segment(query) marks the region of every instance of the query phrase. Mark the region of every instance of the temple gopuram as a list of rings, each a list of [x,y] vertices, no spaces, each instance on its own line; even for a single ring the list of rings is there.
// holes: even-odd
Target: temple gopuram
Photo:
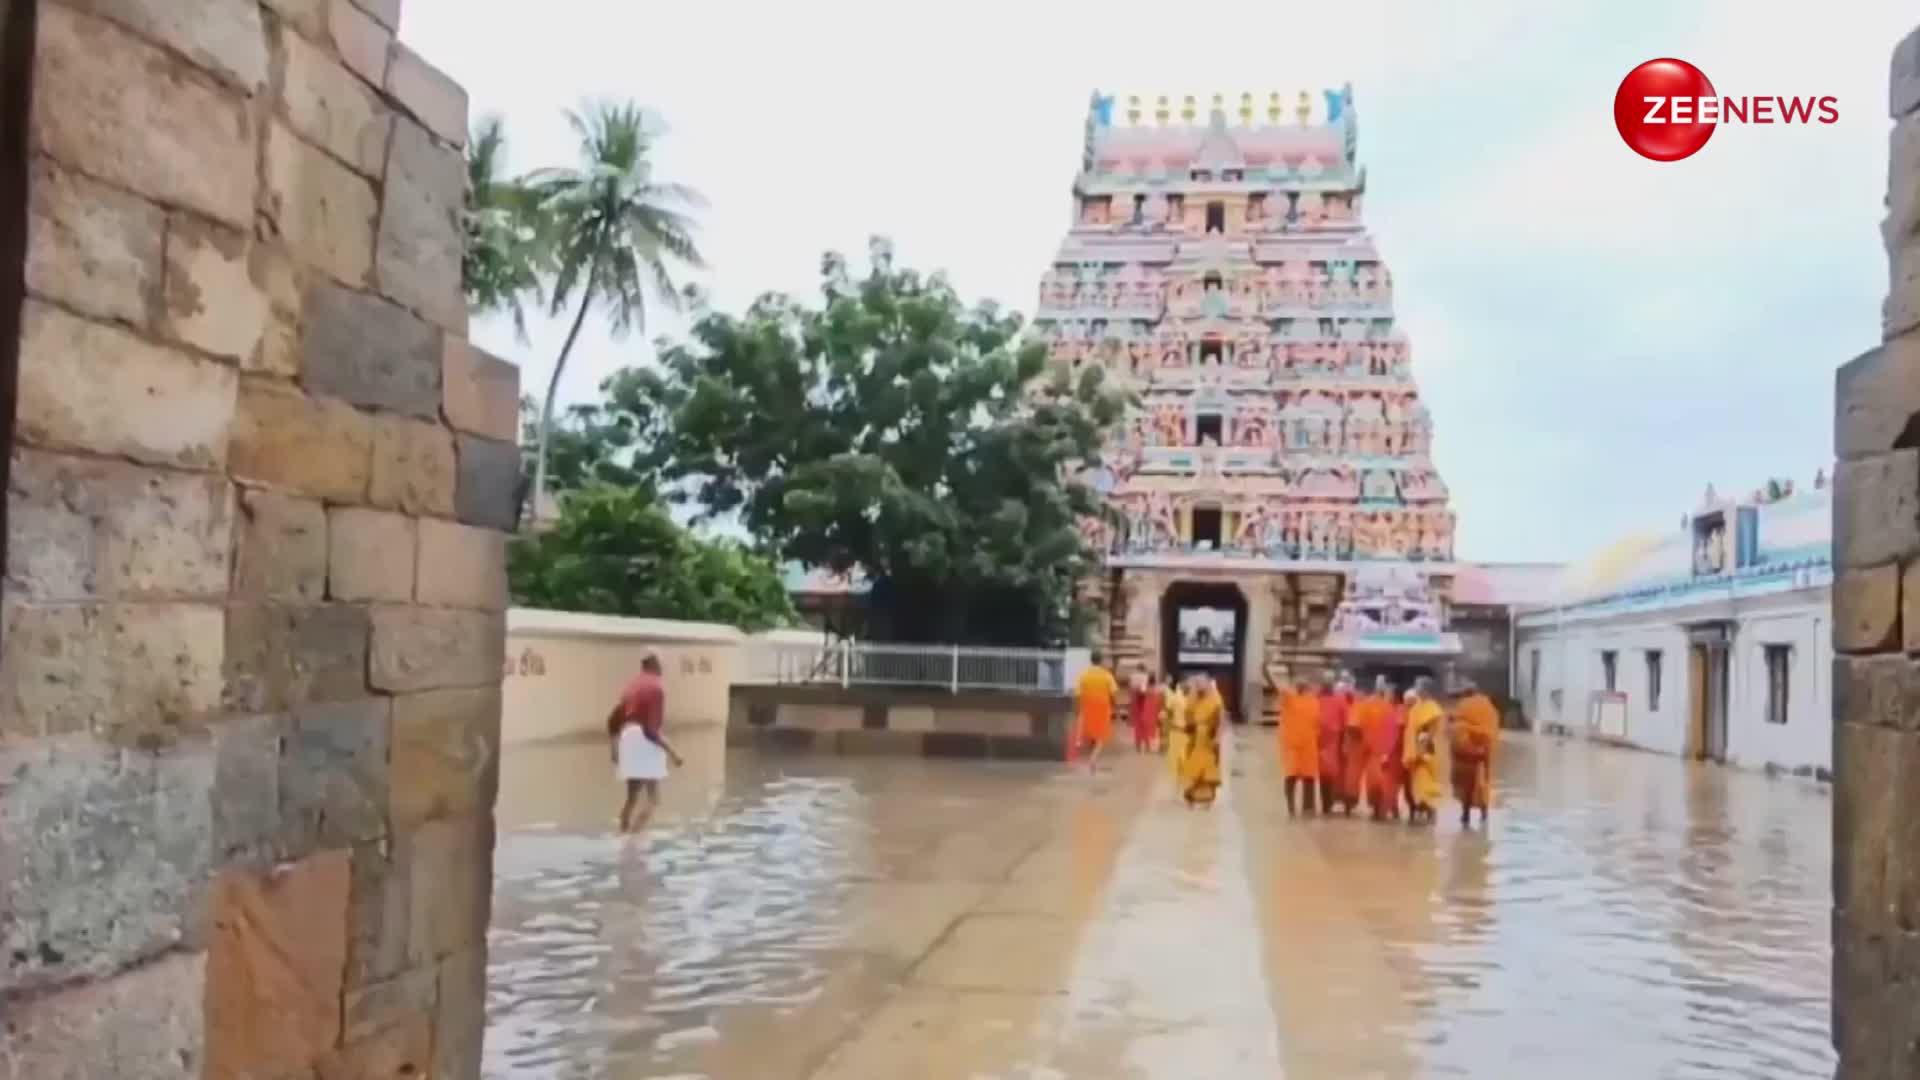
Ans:
[[[1241,94],[1233,116],[1219,94],[1203,117],[1190,96],[1175,111],[1162,96],[1147,115],[1136,96],[1116,118],[1112,96],[1093,95],[1071,228],[1042,284],[1035,326],[1055,363],[1075,372],[1099,364],[1138,401],[1088,479],[1107,501],[1111,517],[1085,525],[1106,563],[1098,578],[1082,584],[1082,602],[1098,613],[1095,637],[1125,673],[1143,663],[1160,672],[1212,669],[1240,720],[1271,716],[1275,690],[1291,678],[1343,667],[1362,676],[1442,674],[1461,645],[1448,626],[1454,527],[1447,490],[1430,457],[1432,426],[1411,374],[1409,341],[1394,325],[1394,281],[1362,222],[1366,174],[1356,163],[1357,120],[1351,86],[1293,103]]]

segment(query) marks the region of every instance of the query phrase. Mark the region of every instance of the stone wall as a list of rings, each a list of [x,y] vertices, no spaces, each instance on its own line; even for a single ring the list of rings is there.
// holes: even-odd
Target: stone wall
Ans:
[[[395,40],[400,0],[40,0],[33,72],[29,212],[0,666],[0,878],[0,1075],[165,1077],[478,1076],[504,639],[504,533],[513,520],[516,369],[469,348],[460,276],[465,92]]]
[[[1839,369],[1836,386],[1834,530],[1834,755],[1836,766],[1834,822],[1834,1036],[1843,1080],[1876,1080],[1920,1076],[1920,671],[1907,656],[1920,651],[1920,29],[1896,47],[1891,68],[1890,110],[1894,123],[1884,237],[1890,260],[1890,291],[1883,310],[1883,344]]]

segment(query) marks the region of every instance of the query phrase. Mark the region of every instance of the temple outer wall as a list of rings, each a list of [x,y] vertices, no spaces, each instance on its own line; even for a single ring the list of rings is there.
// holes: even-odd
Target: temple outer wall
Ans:
[[[8,494],[4,653],[0,666],[0,1075],[112,1077],[479,1076],[506,593],[504,548],[518,474],[516,368],[469,348],[460,269],[467,98],[459,87],[396,41],[400,0],[9,0],[0,13],[35,17],[19,366]]]
[[[1920,29],[1896,46],[1891,65],[1889,103],[1893,124],[1884,238],[1890,261],[1890,290],[1883,309],[1883,345],[1841,367],[1836,378],[1833,611],[1835,748],[1833,1035],[1841,1080],[1892,1080],[1920,1075],[1920,670],[1911,656],[1920,652]]]

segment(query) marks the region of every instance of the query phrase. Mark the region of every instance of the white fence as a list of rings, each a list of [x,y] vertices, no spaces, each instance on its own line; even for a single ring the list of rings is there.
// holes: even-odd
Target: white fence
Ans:
[[[986,690],[1049,694],[1065,694],[1076,665],[1068,650],[996,648],[949,645],[912,645],[822,641],[808,643],[760,638],[747,641],[738,678],[743,682],[790,685],[889,686],[939,687],[956,693],[962,690]]]

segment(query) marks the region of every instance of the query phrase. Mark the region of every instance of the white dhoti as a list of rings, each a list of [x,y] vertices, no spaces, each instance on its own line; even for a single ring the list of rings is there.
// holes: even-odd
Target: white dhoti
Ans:
[[[667,774],[667,759],[664,749],[651,739],[638,724],[627,724],[621,731],[618,746],[618,771],[622,780],[662,780]]]

